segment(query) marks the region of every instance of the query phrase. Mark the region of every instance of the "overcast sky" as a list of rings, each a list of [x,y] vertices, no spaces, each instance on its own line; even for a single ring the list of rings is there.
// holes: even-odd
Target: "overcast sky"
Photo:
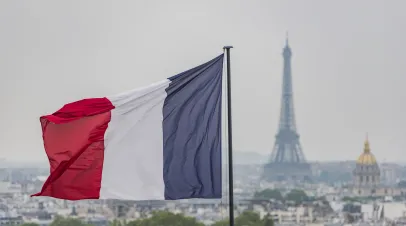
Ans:
[[[88,97],[100,97],[117,93],[169,77],[211,59],[221,53],[223,45],[234,45],[232,52],[234,146],[237,150],[271,154],[279,116],[282,75],[282,50],[288,29],[293,55],[293,84],[297,123],[305,156],[310,160],[353,160],[361,153],[366,132],[370,137],[372,151],[380,161],[406,161],[406,117],[406,65],[405,61],[406,19],[406,0],[343,0],[337,1],[315,0],[266,0],[192,1],[188,0],[154,1],[97,1],[25,1],[5,0],[0,3],[0,97],[1,103],[0,158],[23,161],[32,160],[47,160],[43,148],[39,116],[52,113],[66,103]]]

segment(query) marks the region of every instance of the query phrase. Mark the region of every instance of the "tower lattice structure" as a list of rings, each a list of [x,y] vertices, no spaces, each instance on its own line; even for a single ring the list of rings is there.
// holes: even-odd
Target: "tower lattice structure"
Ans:
[[[311,178],[311,169],[305,158],[300,141],[300,137],[297,131],[294,108],[291,66],[291,62],[292,52],[287,39],[286,40],[286,44],[283,50],[284,65],[283,72],[283,81],[282,92],[281,107],[278,131],[275,137],[275,142],[269,163],[265,165],[263,178],[269,181],[280,180],[307,180]]]

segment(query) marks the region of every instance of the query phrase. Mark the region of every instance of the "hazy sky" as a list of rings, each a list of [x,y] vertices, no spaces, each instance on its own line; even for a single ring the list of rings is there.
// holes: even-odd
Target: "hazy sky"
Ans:
[[[406,37],[406,0],[343,0],[337,1],[315,0],[266,0],[192,1],[188,0],[154,1],[150,0],[124,1],[25,1],[5,0],[0,2],[0,85],[1,110],[0,156],[12,160],[47,160],[43,149],[39,116],[52,113],[68,102],[88,97],[100,97],[117,93],[163,79],[207,61],[221,53],[223,45],[234,45],[232,52],[234,131],[235,149],[270,154],[273,146],[279,116],[282,74],[282,50],[285,40],[285,31],[289,30],[290,42],[293,52],[293,85],[298,128],[306,158],[312,160],[336,160],[355,159],[362,151],[365,134],[369,133],[372,151],[380,161],[406,161],[405,151],[406,109],[405,43]]]

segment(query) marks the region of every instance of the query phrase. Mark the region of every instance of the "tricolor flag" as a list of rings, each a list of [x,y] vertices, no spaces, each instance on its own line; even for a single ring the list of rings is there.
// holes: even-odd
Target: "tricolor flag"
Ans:
[[[221,198],[222,193],[221,152],[221,121],[222,87],[223,54],[208,62],[162,81],[116,95],[107,97],[85,99],[67,104],[53,114],[40,117],[42,127],[44,147],[50,163],[50,174],[41,191],[33,196],[47,196],[70,200],[93,199],[152,200],[168,200],[198,198]]]

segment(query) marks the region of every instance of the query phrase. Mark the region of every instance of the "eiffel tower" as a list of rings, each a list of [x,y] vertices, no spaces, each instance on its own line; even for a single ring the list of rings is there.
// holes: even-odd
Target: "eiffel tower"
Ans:
[[[288,37],[286,40],[286,44],[283,50],[284,63],[283,74],[283,84],[282,91],[281,108],[278,131],[269,163],[265,165],[264,170],[263,179],[267,181],[305,181],[310,180],[312,174],[311,169],[304,156],[300,142],[299,135],[297,131],[296,124],[293,101],[292,77],[291,72],[291,60],[292,52],[288,42]]]

